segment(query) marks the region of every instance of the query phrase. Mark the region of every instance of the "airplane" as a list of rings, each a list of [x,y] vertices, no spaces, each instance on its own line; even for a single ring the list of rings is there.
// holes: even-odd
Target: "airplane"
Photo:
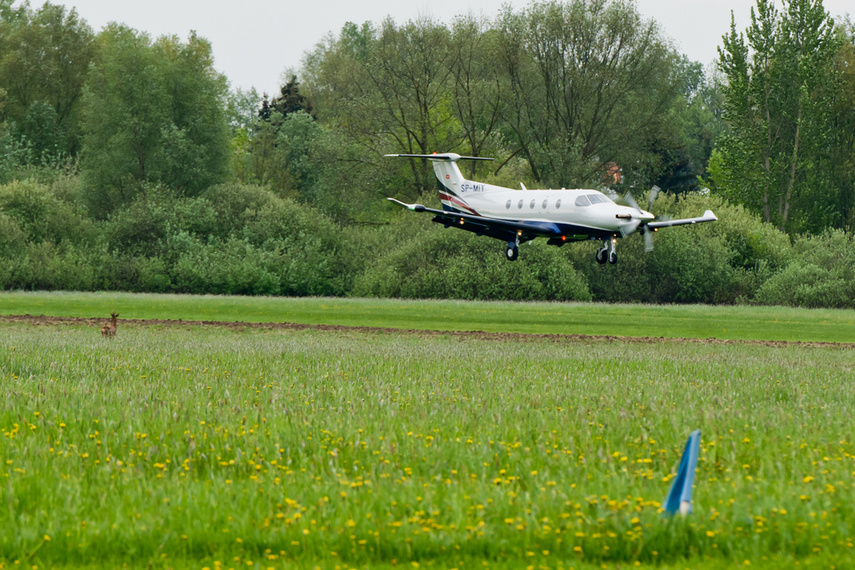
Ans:
[[[625,237],[640,229],[644,236],[646,250],[652,250],[652,233],[660,228],[714,221],[719,220],[711,210],[706,210],[702,216],[694,218],[655,221],[655,215],[641,209],[628,192],[625,199],[630,206],[620,206],[600,191],[589,189],[528,190],[521,182],[522,191],[465,179],[457,165],[458,160],[493,160],[492,158],[464,156],[454,153],[427,154],[388,154],[387,157],[425,159],[431,161],[439,184],[439,193],[442,209],[432,209],[420,204],[408,204],[393,198],[387,199],[412,211],[433,213],[433,222],[506,241],[506,258],[512,262],[518,258],[520,244],[541,237],[546,238],[549,245],[561,246],[568,242],[599,239],[602,243],[594,256],[599,264],[617,264],[616,243],[617,237]],[[650,195],[650,204],[659,188],[654,188]]]

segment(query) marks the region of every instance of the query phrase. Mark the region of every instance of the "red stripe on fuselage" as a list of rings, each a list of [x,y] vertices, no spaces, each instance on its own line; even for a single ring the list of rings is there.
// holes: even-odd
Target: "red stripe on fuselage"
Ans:
[[[449,202],[453,206],[458,207],[462,209],[467,213],[477,216],[481,215],[476,211],[470,207],[464,202],[455,196],[447,193],[440,192],[440,197],[441,201],[445,202]]]

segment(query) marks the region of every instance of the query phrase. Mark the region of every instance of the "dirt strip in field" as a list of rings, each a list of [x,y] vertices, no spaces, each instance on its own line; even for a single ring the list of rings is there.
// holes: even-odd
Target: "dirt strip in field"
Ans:
[[[639,343],[658,343],[663,342],[729,345],[754,345],[774,347],[802,347],[855,349],[855,343],[720,339],[716,338],[690,338],[644,337],[600,335],[495,332],[403,329],[377,327],[287,323],[259,323],[235,321],[206,321],[147,319],[120,319],[120,328],[125,326],[134,327],[160,326],[171,327],[218,327],[236,330],[254,329],[269,330],[305,330],[381,334],[397,334],[431,336],[447,336],[463,339],[510,341],[590,342],[597,341]],[[36,316],[26,315],[0,315],[0,322],[28,324],[34,326],[81,325],[97,328],[109,323],[109,319],[73,317]]]

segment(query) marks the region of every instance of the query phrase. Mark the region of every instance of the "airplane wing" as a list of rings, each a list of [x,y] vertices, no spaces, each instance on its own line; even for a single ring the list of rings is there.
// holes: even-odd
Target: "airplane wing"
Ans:
[[[663,227],[667,227],[692,224],[706,222],[710,222],[719,220],[711,210],[706,210],[703,215],[704,216],[694,218],[682,219],[653,222],[649,222],[645,225],[649,228],[654,229]]]
[[[562,232],[555,223],[539,221],[520,221],[492,218],[428,208],[421,204],[408,204],[392,198],[386,198],[391,201],[416,212],[429,212],[435,214],[434,222],[442,223],[448,227],[453,226],[482,235],[486,235],[500,239],[507,239],[508,234],[517,234],[525,238],[520,241],[526,241],[538,237],[549,237],[560,236]]]

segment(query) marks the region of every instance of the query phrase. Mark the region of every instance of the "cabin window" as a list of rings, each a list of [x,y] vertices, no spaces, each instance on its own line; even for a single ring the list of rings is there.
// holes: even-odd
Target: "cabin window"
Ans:
[[[510,209],[511,205],[511,200],[508,200],[506,204],[506,209]]]
[[[535,201],[533,198],[530,203],[530,207],[532,210],[535,206]]]
[[[561,203],[561,199],[558,199],[555,204],[555,208],[558,209],[560,209]]]
[[[581,207],[589,206],[591,203],[587,196],[585,195],[580,195],[576,198],[575,203],[575,205]]]
[[[545,209],[547,209],[548,202],[549,201],[545,199],[542,204],[542,208]]]
[[[520,208],[520,210],[523,206],[523,200],[521,200],[523,199],[519,200],[518,204],[518,208]]]

